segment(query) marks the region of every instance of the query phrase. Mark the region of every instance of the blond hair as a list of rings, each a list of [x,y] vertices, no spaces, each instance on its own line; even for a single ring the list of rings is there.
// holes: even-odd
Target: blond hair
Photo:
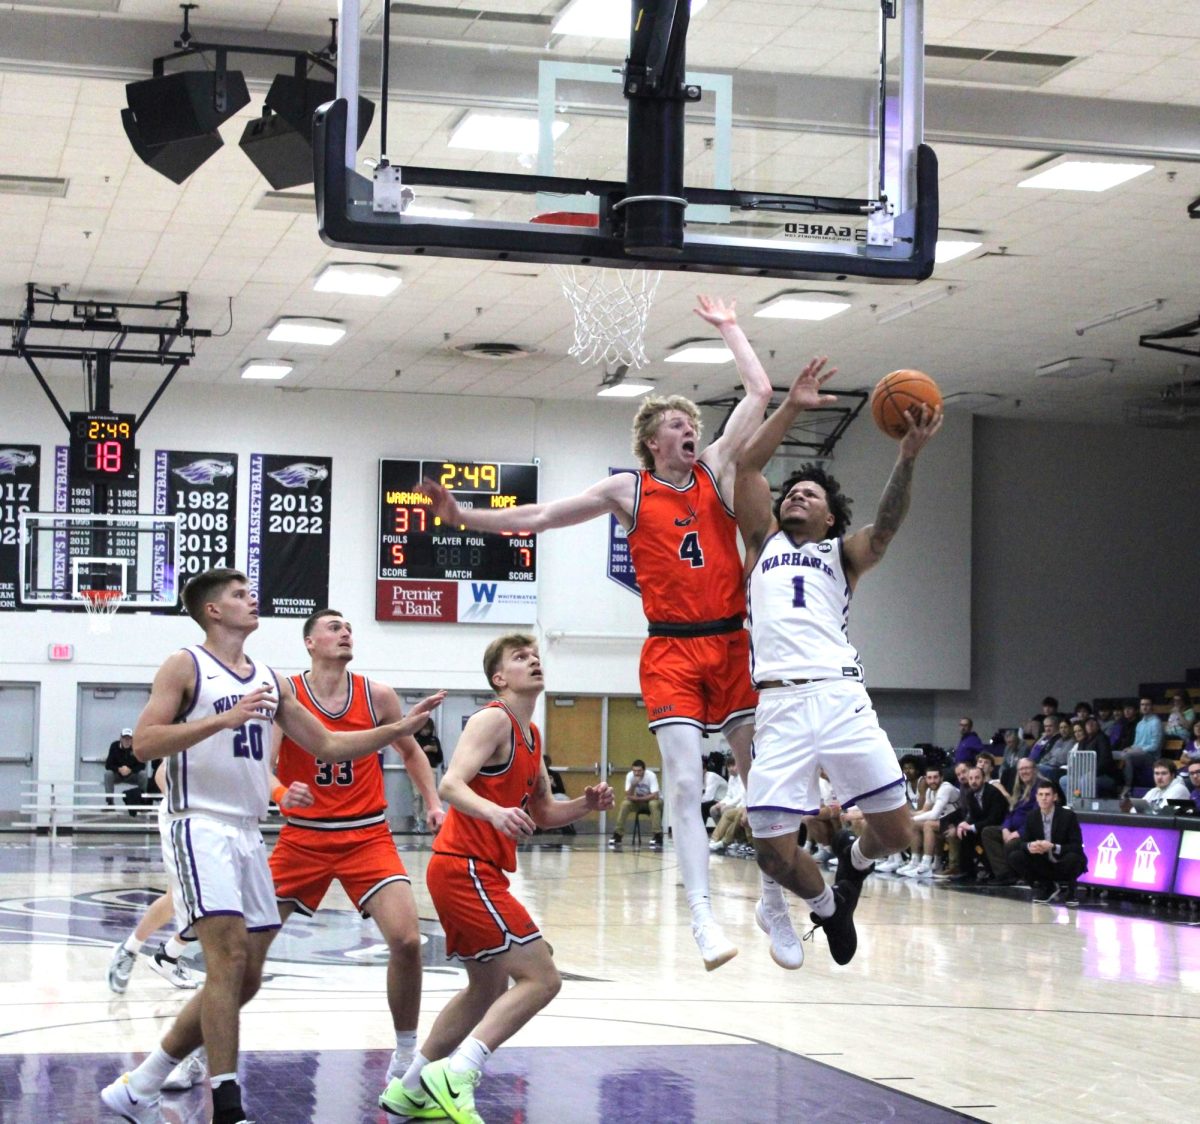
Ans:
[[[648,441],[652,439],[660,426],[666,412],[675,410],[684,413],[691,421],[696,431],[697,443],[700,438],[702,427],[700,412],[694,402],[678,394],[666,397],[652,395],[643,399],[632,424],[633,452],[644,469],[654,470],[654,458],[647,446]]]
[[[497,690],[491,678],[497,673],[506,652],[516,649],[537,646],[536,638],[528,634],[510,633],[493,640],[486,648],[483,659],[483,666],[488,685],[493,691]]]

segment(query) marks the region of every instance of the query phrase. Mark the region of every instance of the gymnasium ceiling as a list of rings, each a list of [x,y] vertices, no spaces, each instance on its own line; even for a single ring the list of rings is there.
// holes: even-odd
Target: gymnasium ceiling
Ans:
[[[926,0],[926,41],[938,45],[1071,57],[1047,72],[930,62],[926,133],[940,157],[943,234],[983,242],[981,254],[942,265],[920,289],[847,284],[853,309],[822,325],[752,318],[749,311],[791,282],[664,274],[647,335],[648,376],[662,391],[716,397],[733,387],[733,369],[662,364],[675,340],[711,333],[690,312],[696,284],[738,298],[747,330],[779,386],[812,353],[829,353],[841,368],[843,386],[867,386],[888,369],[912,366],[934,373],[947,394],[997,396],[956,401],[994,415],[1112,422],[1125,417],[1128,401],[1156,401],[1180,383],[1200,411],[1200,367],[1179,356],[1138,347],[1138,336],[1200,317],[1200,221],[1188,219],[1187,206],[1200,195],[1200,9],[1190,0]],[[383,301],[315,293],[311,282],[324,264],[356,257],[322,245],[306,204],[272,209],[268,186],[236,147],[242,124],[257,114],[263,87],[252,82],[252,104],[223,129],[227,146],[179,187],[137,161],[120,127],[125,82],[148,75],[151,58],[169,52],[180,23],[172,0],[29,0],[0,6],[0,177],[48,177],[68,180],[62,198],[0,193],[0,317],[20,314],[27,281],[58,287],[71,299],[150,301],[189,291],[193,325],[215,330],[180,380],[232,384],[247,359],[289,355],[297,368],[278,386],[592,400],[600,372],[571,361],[569,313],[546,267],[416,257],[358,258],[398,265],[405,283]],[[735,77],[796,68],[799,30],[814,74],[835,78],[850,46],[802,0],[711,0],[691,26],[689,68],[731,70]],[[335,7],[329,0],[205,0],[192,22],[198,38],[306,49],[324,43]],[[1154,164],[1153,171],[1105,193],[1018,190],[1029,169],[1070,151]],[[266,329],[279,315],[339,317],[349,332],[332,350],[266,343]],[[419,117],[430,145],[441,146],[463,103],[454,98],[455,73],[446,69],[441,97],[425,97]],[[404,50],[463,59],[481,48],[430,36],[406,40],[403,18],[394,17],[396,86],[402,87]],[[565,0],[437,0],[438,6],[542,16],[555,14]],[[533,356],[501,363],[462,358],[452,347],[499,340],[538,349]],[[1113,371],[1072,380],[1039,376],[1036,368],[1070,357],[1112,360]],[[952,296],[882,325],[876,315],[928,289],[951,287]],[[151,368],[116,367],[115,381],[136,379],[148,395],[160,376]],[[555,57],[597,59],[594,43],[560,40]],[[1153,300],[1161,306],[1077,333],[1080,326]],[[486,51],[493,65],[528,60],[528,46]],[[31,377],[20,359],[0,360],[0,383]],[[363,27],[378,25],[382,0],[365,0]],[[423,99],[410,93],[393,100],[395,119]],[[46,373],[79,378],[78,369],[57,361]],[[375,74],[377,50],[364,46],[364,74]],[[370,136],[361,153],[379,151]]]

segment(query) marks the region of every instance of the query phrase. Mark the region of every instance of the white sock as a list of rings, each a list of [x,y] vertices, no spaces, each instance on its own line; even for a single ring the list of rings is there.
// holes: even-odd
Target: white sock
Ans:
[[[765,909],[773,913],[785,912],[787,908],[784,898],[781,885],[776,881],[760,871],[761,893],[761,898]]]
[[[186,943],[179,940],[177,936],[172,935],[164,945],[164,953],[167,958],[173,960],[178,960],[186,949]]]
[[[926,855],[921,858],[918,865],[919,869],[931,869],[933,864],[933,857]]]
[[[671,724],[654,732],[663,758],[664,781],[667,802],[673,811],[672,831],[679,870],[694,918],[697,895],[707,899],[709,894],[709,839],[700,815],[701,785],[701,731],[689,726]]]
[[[851,862],[855,869],[861,871],[865,871],[869,870],[874,860],[864,856],[861,847],[861,838],[854,840],[850,853]]]
[[[172,1057],[159,1047],[152,1051],[142,1063],[130,1073],[129,1086],[134,1093],[140,1096],[150,1096],[158,1092],[172,1070],[179,1064],[182,1059]]]
[[[141,940],[131,933],[124,943],[124,948],[129,952],[135,955],[139,954],[144,947],[145,942]]]
[[[827,885],[822,893],[818,897],[804,899],[813,912],[823,919],[833,915],[836,908],[836,902],[831,887]]]
[[[391,1059],[386,1076],[389,1081],[393,1078],[408,1070],[416,1047],[416,1030],[404,1031],[395,1030],[396,1046]]]
[[[689,893],[687,896],[693,924],[700,925],[713,919],[711,904],[709,897],[706,893],[699,893],[695,894]]]
[[[464,1073],[474,1070],[482,1071],[492,1052],[481,1042],[477,1039],[468,1036],[448,1060],[448,1068],[454,1073]]]
[[[403,1086],[411,1092],[421,1088],[420,1079],[420,1072],[430,1061],[419,1051],[414,1051],[411,1062],[401,1079]]]

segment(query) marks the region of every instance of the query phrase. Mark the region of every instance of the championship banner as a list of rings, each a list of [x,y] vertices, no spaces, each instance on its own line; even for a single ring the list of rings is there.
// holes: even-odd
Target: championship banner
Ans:
[[[19,577],[19,515],[24,512],[39,510],[41,448],[37,445],[8,444],[0,443],[0,611],[16,611],[24,609],[17,596]]]
[[[610,515],[607,566],[607,577],[636,595],[641,596],[630,553],[626,531],[615,516]],[[635,470],[616,468],[609,468],[610,476],[623,472],[631,472]]]
[[[180,588],[196,574],[218,567],[235,568],[238,456],[234,453],[222,453],[157,450],[155,454],[154,481],[154,514],[179,516],[180,571],[178,577]],[[182,602],[172,613],[184,613]]]
[[[328,604],[330,557],[331,486],[331,457],[306,457],[256,453],[251,455],[247,577],[258,598],[260,616],[305,617]]]

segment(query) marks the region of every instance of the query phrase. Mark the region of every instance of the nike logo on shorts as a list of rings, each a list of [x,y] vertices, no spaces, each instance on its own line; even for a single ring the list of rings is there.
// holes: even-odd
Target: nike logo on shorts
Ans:
[[[867,704],[863,704],[855,709],[854,713],[857,714],[862,712],[866,708]]]

